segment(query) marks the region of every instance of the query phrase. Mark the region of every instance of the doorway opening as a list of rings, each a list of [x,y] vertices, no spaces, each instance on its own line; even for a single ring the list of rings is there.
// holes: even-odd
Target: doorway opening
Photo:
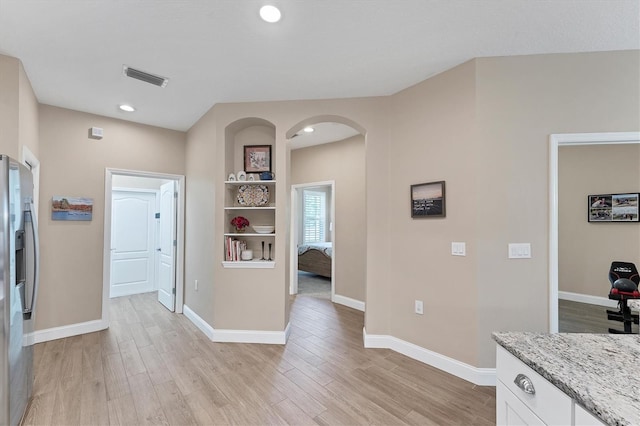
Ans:
[[[559,329],[559,281],[560,277],[559,260],[560,256],[559,249],[559,225],[560,221],[559,196],[560,191],[559,178],[559,152],[561,147],[571,147],[605,145],[636,144],[640,143],[640,132],[621,132],[617,133],[595,133],[573,134],[554,134],[550,136],[550,188],[549,192],[550,198],[549,245],[549,328],[551,333],[557,333]],[[576,301],[592,304],[600,304],[597,299],[604,299],[599,297],[583,297]],[[607,272],[603,270],[602,275],[605,279],[603,283],[603,295],[608,293],[606,278]],[[584,220],[586,221],[586,212],[584,212]],[[587,206],[586,199],[583,206]]]
[[[157,292],[158,301],[172,312],[181,313],[183,304],[184,226],[184,176],[178,175],[114,169],[107,169],[105,179],[105,207],[103,297],[103,321],[108,321],[108,303],[111,298],[128,295],[151,292]]]
[[[291,247],[297,247],[297,254],[293,256],[290,280],[290,294],[300,294],[333,300],[335,296],[335,288],[334,283],[335,269],[333,260],[335,256],[334,235],[335,201],[335,181],[330,181],[304,184],[292,185],[292,218]]]

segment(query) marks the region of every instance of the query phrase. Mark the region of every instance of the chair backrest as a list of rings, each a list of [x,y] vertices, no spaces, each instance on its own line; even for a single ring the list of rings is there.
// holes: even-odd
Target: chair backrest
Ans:
[[[636,285],[640,285],[640,276],[636,267],[634,263],[617,261],[613,261],[611,265],[609,273],[609,279],[612,286],[615,281],[621,278],[625,278],[633,281]]]

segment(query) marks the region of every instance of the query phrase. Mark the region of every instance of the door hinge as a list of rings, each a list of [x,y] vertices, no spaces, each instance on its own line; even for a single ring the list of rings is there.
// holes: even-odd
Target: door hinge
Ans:
[[[174,198],[177,199],[178,197],[178,193],[176,192],[174,192]]]
[[[155,213],[155,219],[160,219],[160,213],[158,212],[159,213]]]
[[[172,294],[175,295],[176,293],[176,288],[174,288],[176,287],[172,288]]]
[[[177,240],[173,240],[173,246],[176,247],[177,247]]]

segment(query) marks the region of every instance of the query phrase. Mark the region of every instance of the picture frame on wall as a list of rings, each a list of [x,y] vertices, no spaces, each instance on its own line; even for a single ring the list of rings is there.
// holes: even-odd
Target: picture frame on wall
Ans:
[[[244,148],[244,171],[247,173],[252,173],[271,172],[271,145],[246,145]]]
[[[606,194],[588,195],[588,222],[598,222],[602,223],[621,222],[639,222],[639,211],[640,193],[620,193],[616,194]]]
[[[92,221],[93,198],[82,197],[52,196],[51,205],[51,216],[52,220],[71,221]]]
[[[411,218],[427,218],[446,217],[446,208],[445,181],[438,181],[411,185]]]

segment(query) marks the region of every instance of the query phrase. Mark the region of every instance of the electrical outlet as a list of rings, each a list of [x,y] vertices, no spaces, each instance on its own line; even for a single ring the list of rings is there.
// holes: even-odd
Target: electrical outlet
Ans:
[[[195,291],[198,291],[198,280],[195,280],[195,285],[194,283]]]
[[[423,301],[419,300],[415,300],[415,313],[421,315],[424,313],[423,308]]]

